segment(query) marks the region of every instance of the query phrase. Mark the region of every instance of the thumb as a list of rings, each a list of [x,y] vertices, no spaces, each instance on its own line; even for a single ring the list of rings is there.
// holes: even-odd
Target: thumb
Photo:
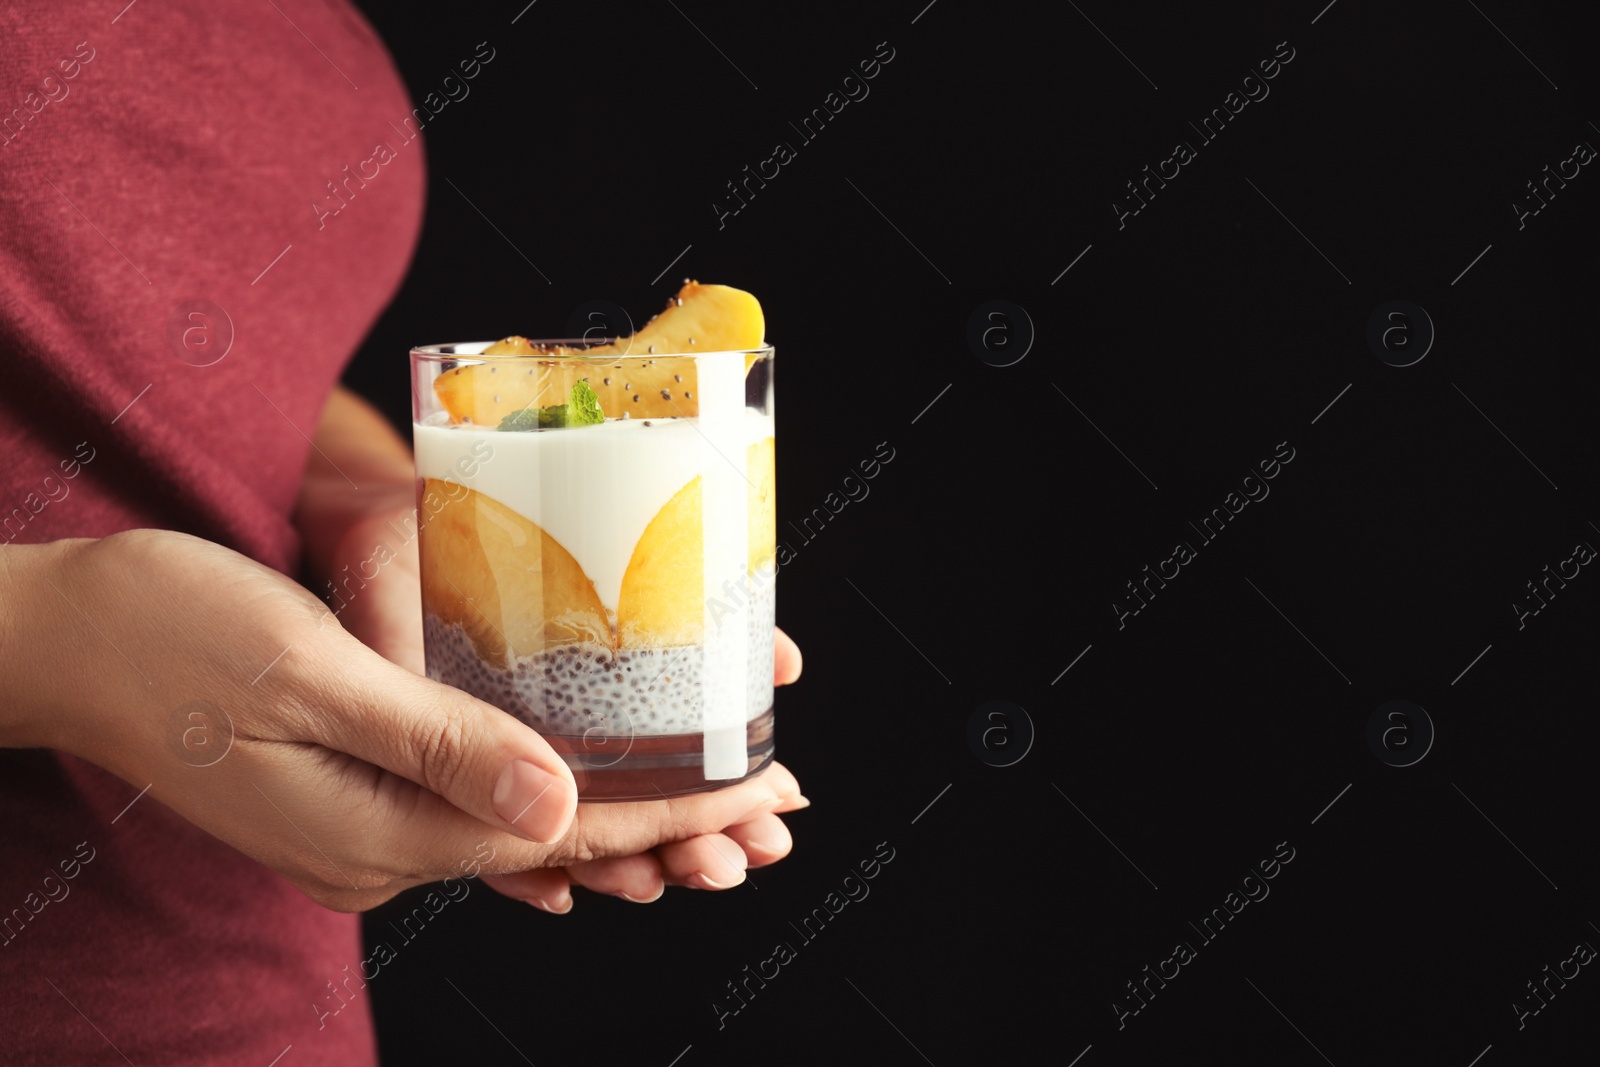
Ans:
[[[460,691],[412,673],[363,647],[361,668],[342,671],[347,692],[315,726],[319,742],[386,769],[424,787],[487,824],[538,842],[554,842],[567,832],[577,808],[577,788],[570,768],[541,735],[512,715]]]

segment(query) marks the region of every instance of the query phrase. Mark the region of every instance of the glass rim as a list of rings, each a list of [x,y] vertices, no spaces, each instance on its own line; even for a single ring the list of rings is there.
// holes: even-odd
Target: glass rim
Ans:
[[[753,355],[767,359],[775,358],[775,346],[770,343],[743,349],[712,349],[677,352],[608,353],[588,355],[580,351],[564,355],[528,353],[483,354],[481,350],[497,341],[479,341],[431,344],[411,347],[409,355],[416,362],[456,363],[470,361],[478,363],[531,361],[535,362],[576,361],[597,365],[635,359],[692,358],[737,355],[746,358]],[[531,345],[558,345],[575,349],[619,343],[629,338],[606,337],[597,339],[569,338],[527,338]],[[476,348],[480,351],[451,351]]]

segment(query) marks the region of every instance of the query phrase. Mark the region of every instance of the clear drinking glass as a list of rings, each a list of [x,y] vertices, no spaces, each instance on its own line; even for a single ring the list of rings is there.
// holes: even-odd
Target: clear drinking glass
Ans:
[[[603,341],[532,341],[533,354],[483,355],[486,343],[424,346],[410,352],[427,674],[497,706],[537,729],[568,760],[583,800],[650,799],[716,789],[756,773],[772,759],[775,544],[773,348],[715,352],[584,355]],[[540,354],[547,344],[576,355]]]

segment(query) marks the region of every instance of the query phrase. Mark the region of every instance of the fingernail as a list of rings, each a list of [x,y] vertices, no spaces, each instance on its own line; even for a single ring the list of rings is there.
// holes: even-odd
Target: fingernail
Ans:
[[[519,759],[509,762],[499,776],[493,792],[492,805],[495,812],[519,836],[539,842],[547,842],[559,836],[565,830],[566,782],[528,761]]]
[[[752,836],[747,838],[745,843],[747,848],[753,848],[771,856],[779,856],[785,854],[786,849],[790,847],[788,842],[779,842],[765,838]]]
[[[798,802],[797,807],[793,810],[802,810],[807,807],[811,806],[812,802],[808,798],[801,794],[798,798]]]
[[[713,879],[706,872],[700,871],[691,876],[691,882],[699,888],[714,890],[726,890],[742,884],[746,879],[746,874],[742,871],[737,872],[737,877],[730,881],[721,882]]]
[[[717,857],[708,867],[697,872],[691,876],[691,883],[701,888],[720,890],[732,888],[744,882],[746,878],[745,870],[742,865],[737,865],[724,854],[719,853]]]
[[[554,904],[543,898],[531,898],[526,902],[551,914],[564,915],[571,911],[573,907],[573,899],[570,892],[563,892]]]
[[[625,892],[619,892],[614,895],[630,903],[643,904],[648,904],[660,899],[664,892],[664,885],[658,886],[653,896],[646,898],[637,898]]]

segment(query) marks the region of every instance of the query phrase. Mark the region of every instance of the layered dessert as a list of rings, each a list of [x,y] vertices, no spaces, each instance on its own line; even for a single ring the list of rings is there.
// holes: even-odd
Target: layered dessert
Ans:
[[[774,426],[770,397],[771,349],[764,347],[760,304],[739,290],[687,282],[664,311],[632,337],[599,346],[540,345],[517,336],[487,345],[450,346],[419,362],[415,438],[427,667],[429,676],[494,704],[536,727],[567,755],[586,800],[670,794],[716,787],[754,772],[771,754],[775,553]]]

